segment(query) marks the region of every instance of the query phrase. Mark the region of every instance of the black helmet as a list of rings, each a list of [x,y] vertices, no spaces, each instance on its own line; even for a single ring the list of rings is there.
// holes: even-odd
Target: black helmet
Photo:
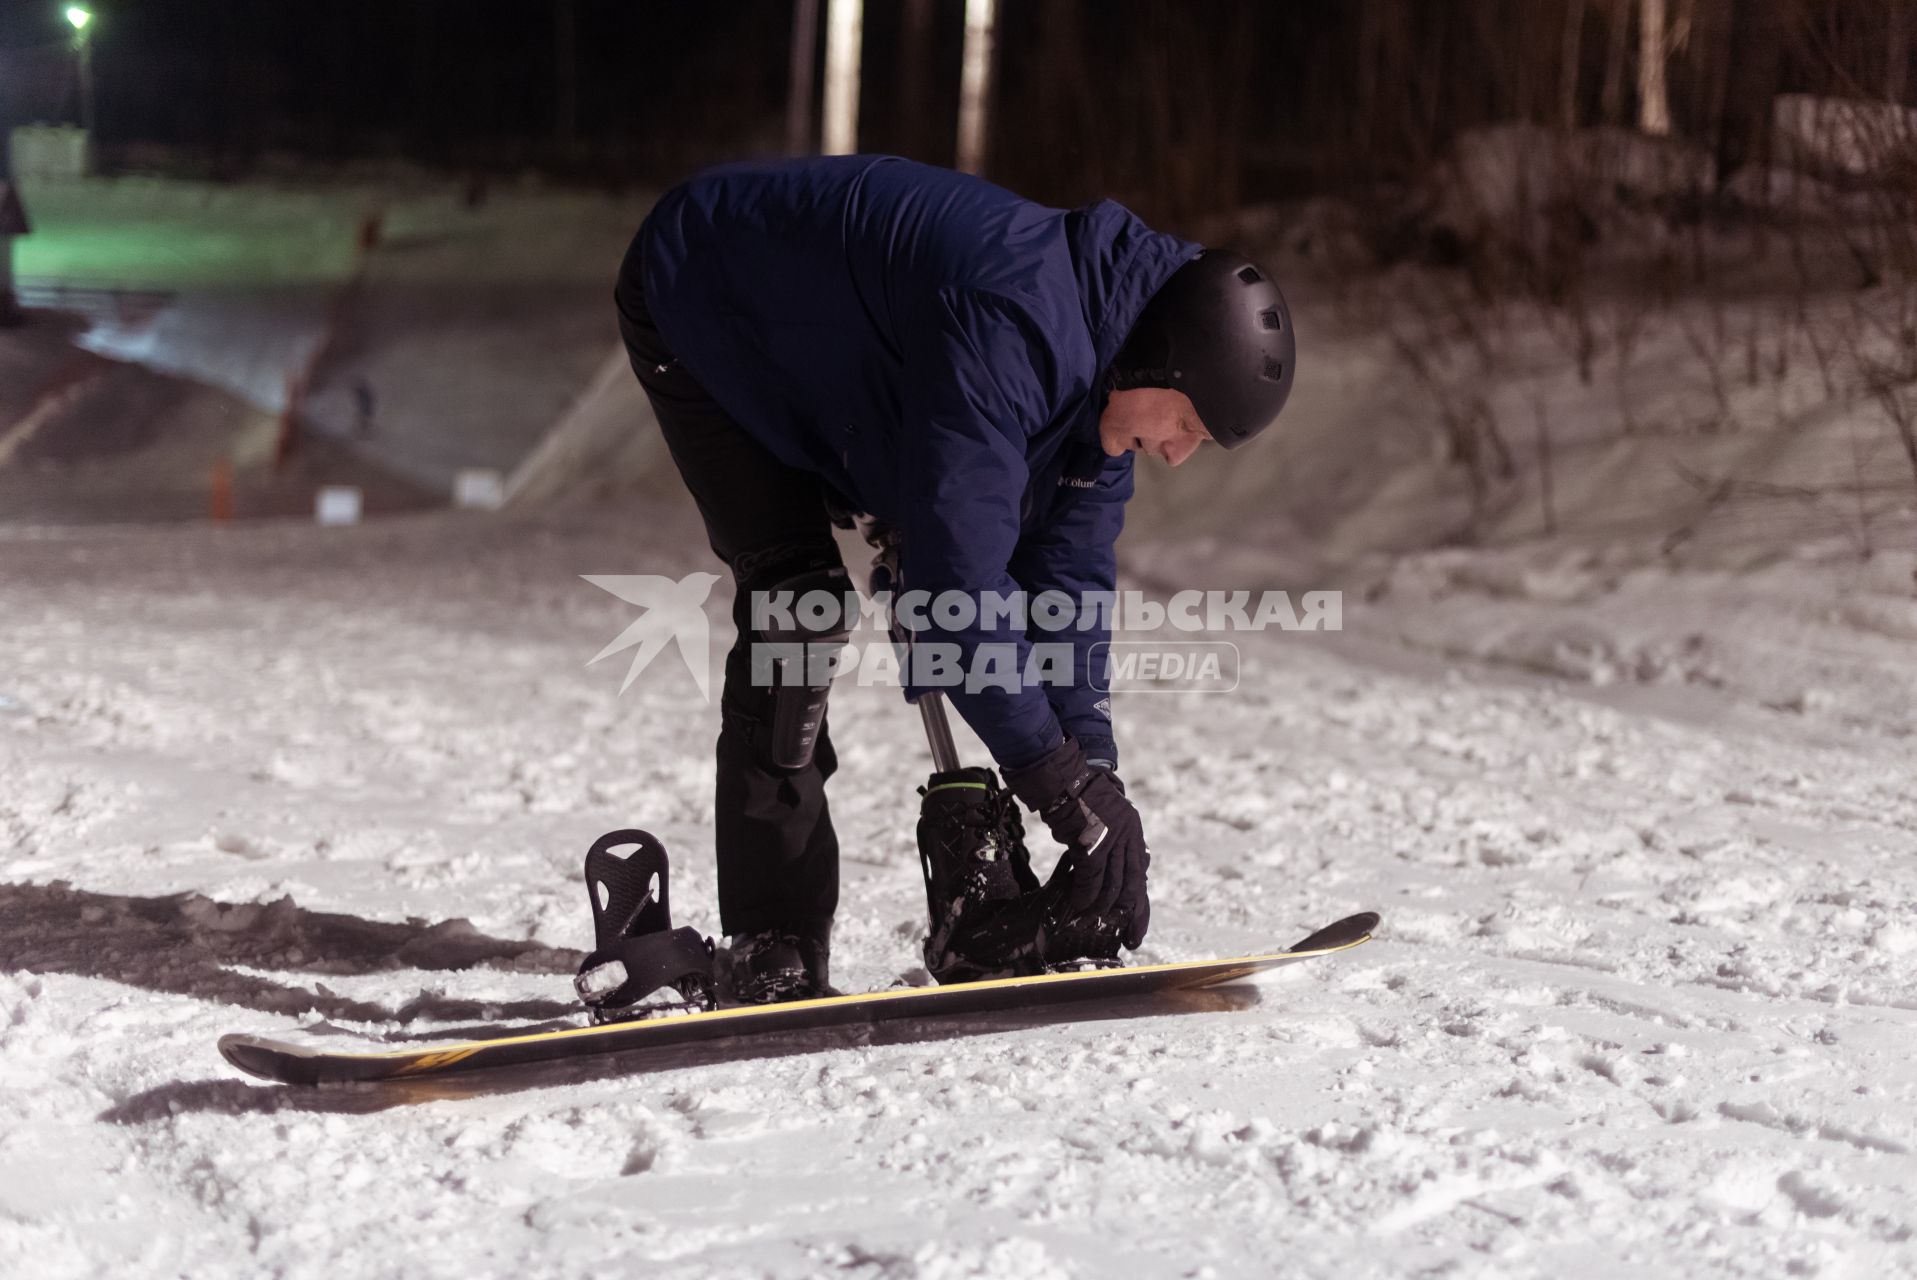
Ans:
[[[1177,270],[1146,305],[1113,365],[1112,388],[1163,387],[1178,389],[1189,397],[1212,438],[1229,450],[1262,432],[1279,415],[1290,393],[1295,365],[1295,338],[1283,293],[1264,270],[1238,253],[1209,248]]]

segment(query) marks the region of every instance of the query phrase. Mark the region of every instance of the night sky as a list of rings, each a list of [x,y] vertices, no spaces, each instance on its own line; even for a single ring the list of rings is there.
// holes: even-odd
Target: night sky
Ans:
[[[193,0],[109,0],[96,4],[95,46],[101,139],[106,145],[159,144],[239,157],[282,148],[322,157],[401,155],[427,162],[482,165],[556,159],[559,72],[557,4],[516,0],[330,0],[325,4],[245,3]],[[778,143],[792,15],[790,0],[741,0],[723,5],[632,0],[572,0],[577,73],[576,143],[614,166],[717,150],[749,151]],[[71,113],[70,90],[53,57],[72,37],[57,3],[6,1],[0,21],[0,50],[39,50],[38,71],[10,95],[15,122]]]

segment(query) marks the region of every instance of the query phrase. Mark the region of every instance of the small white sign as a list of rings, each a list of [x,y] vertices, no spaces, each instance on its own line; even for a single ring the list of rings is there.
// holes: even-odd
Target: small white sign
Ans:
[[[454,505],[459,508],[487,510],[498,510],[504,503],[504,478],[498,470],[476,468],[459,470],[455,475]]]
[[[359,524],[362,514],[362,490],[353,486],[326,486],[318,490],[316,501],[316,520],[320,525],[335,526]]]

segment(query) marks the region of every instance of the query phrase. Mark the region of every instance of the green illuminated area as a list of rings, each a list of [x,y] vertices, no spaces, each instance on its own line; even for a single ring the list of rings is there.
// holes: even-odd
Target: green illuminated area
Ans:
[[[324,283],[346,278],[353,268],[357,229],[367,202],[357,193],[244,191],[193,182],[131,178],[114,180],[26,181],[20,185],[34,231],[14,241],[15,271],[20,278],[89,286],[148,287],[235,287]]]

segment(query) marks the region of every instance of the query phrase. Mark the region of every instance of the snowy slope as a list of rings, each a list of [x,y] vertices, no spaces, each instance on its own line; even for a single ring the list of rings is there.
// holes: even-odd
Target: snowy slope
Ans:
[[[587,384],[618,338],[610,282],[652,198],[542,191],[506,191],[474,209],[443,193],[394,200],[384,207],[383,236],[341,309],[330,349],[318,368],[306,411],[319,429],[349,439],[357,430],[356,389],[363,387],[373,395],[372,435],[357,446],[381,465],[423,484],[450,491],[454,472],[465,466],[511,471]]]
[[[29,181],[22,186],[36,229],[18,242],[15,267],[23,283],[46,289],[134,290],[144,297],[143,305],[100,307],[82,344],[101,354],[203,382],[271,412],[284,406],[287,375],[303,365],[324,340],[330,295],[357,269],[357,223],[380,196],[364,186],[305,189],[129,177]]]
[[[212,1050],[224,1030],[287,1031],[319,1020],[396,1037],[554,1016],[588,929],[577,859],[603,829],[645,824],[677,854],[679,916],[710,928],[715,907],[706,847],[714,712],[668,664],[618,698],[619,664],[582,665],[631,615],[576,575],[704,568],[703,545],[685,504],[648,499],[561,515],[407,518],[345,531],[288,526],[0,532],[0,1274],[24,1276],[855,1275],[863,1276],[1890,1275],[1917,1272],[1917,937],[1910,639],[1813,607],[1779,621],[1761,573],[1675,569],[1590,592],[1538,590],[1565,566],[1511,552],[1410,561],[1369,604],[1353,592],[1344,635],[1251,638],[1237,697],[1136,694],[1119,702],[1131,783],[1156,850],[1151,960],[1277,945],[1349,909],[1386,913],[1379,942],[1230,996],[1126,1020],[936,1026],[917,1038],[806,1037],[739,1060],[708,1047],[645,1071],[614,1067],[429,1091],[284,1091],[239,1079]],[[834,959],[841,985],[880,986],[912,969],[923,905],[908,821],[925,764],[915,719],[886,691],[850,687],[834,695],[846,888]],[[1573,666],[1512,662],[1483,636],[1558,626],[1633,653],[1662,604],[1682,597],[1724,678],[1595,678]],[[1810,656],[1794,703],[1765,675],[1787,647]],[[1175,550],[1139,543],[1133,563],[1175,564]]]
[[[284,409],[291,384],[311,374],[301,411],[306,426],[352,444],[382,469],[443,493],[464,466],[510,470],[534,447],[617,341],[609,282],[651,198],[508,187],[473,205],[443,181],[222,184],[127,176],[26,184],[37,230],[20,241],[16,269],[46,305],[97,302],[83,345],[99,354],[206,383],[270,413]],[[361,392],[371,396],[370,430],[361,432]],[[113,305],[111,291],[129,289],[140,305]],[[380,231],[369,249],[360,239],[369,219]]]

